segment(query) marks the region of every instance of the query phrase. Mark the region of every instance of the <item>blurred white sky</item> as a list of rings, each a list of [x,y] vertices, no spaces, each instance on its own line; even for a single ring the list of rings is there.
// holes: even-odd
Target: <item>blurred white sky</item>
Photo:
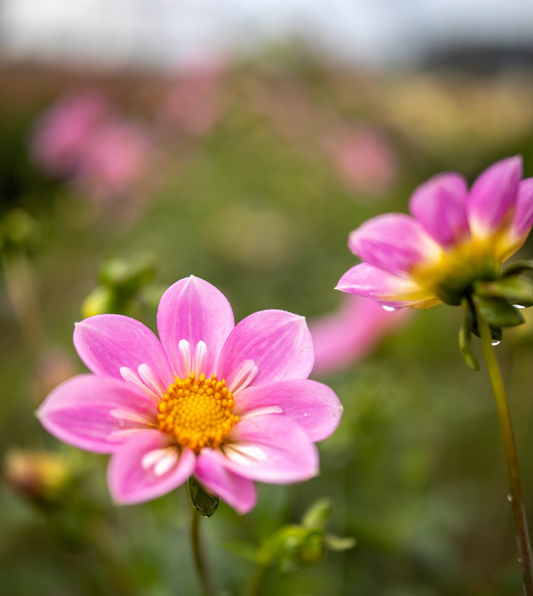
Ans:
[[[456,41],[502,41],[531,42],[533,38],[533,0],[0,0],[0,46],[4,53],[17,57],[37,57],[43,59],[87,59],[113,63],[138,62],[167,66],[188,58],[250,49],[260,42],[296,36],[308,39],[335,55],[372,65],[389,65],[408,60],[429,47],[444,47]]]

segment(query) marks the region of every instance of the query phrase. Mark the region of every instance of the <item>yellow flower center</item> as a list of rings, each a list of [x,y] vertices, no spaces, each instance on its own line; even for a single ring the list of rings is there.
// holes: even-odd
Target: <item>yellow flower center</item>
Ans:
[[[157,417],[159,422],[159,430],[176,439],[177,443],[198,453],[203,447],[218,448],[239,419],[233,412],[234,405],[233,394],[227,389],[225,380],[218,381],[215,375],[206,380],[203,373],[196,379],[193,372],[189,377],[185,379],[176,378],[176,382],[170,387],[158,405],[159,413]]]

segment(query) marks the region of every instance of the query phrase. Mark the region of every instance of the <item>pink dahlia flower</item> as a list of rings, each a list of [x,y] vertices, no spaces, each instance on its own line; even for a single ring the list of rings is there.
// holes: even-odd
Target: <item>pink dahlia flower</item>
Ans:
[[[314,443],[328,437],[338,425],[342,411],[338,398],[327,386],[307,379],[315,362],[311,336],[303,318],[285,311],[271,310],[254,313],[235,326],[231,307],[224,295],[208,282],[192,277],[175,282],[164,294],[159,305],[157,321],[160,340],[140,322],[121,315],[98,315],[84,320],[75,327],[74,343],[80,357],[92,373],[76,376],[54,390],[39,409],[38,417],[47,430],[62,441],[89,451],[112,454],[108,476],[110,490],[116,502],[126,504],[143,502],[173,490],[193,475],[208,489],[241,513],[249,512],[257,502],[254,481],[282,484],[306,480],[318,474],[318,453]]]
[[[365,262],[350,269],[340,280],[336,289],[374,299],[391,308],[404,307],[427,308],[442,302],[455,305],[470,292],[474,281],[498,279],[502,263],[520,248],[525,241],[533,224],[533,178],[522,180],[522,158],[515,156],[495,163],[480,175],[469,190],[462,175],[452,172],[440,174],[418,187],[410,201],[411,216],[400,214],[386,214],[371,219],[350,234],[348,247]]]
[[[314,373],[326,374],[349,367],[374,351],[385,337],[391,334],[404,323],[410,313],[404,310],[400,312],[386,312],[375,301],[355,296],[348,296],[338,310],[310,322],[310,327],[315,349],[315,360]]]

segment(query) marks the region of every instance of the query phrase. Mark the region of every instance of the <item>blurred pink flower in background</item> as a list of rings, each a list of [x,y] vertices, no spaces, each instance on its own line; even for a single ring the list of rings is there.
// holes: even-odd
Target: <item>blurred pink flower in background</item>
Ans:
[[[324,146],[332,165],[341,179],[350,189],[370,195],[379,195],[388,191],[398,178],[398,167],[397,158],[392,148],[383,134],[366,125],[355,125],[343,128],[330,135],[326,140]]]
[[[351,296],[345,299],[337,311],[311,321],[309,325],[315,346],[315,363],[314,372],[320,374],[328,374],[349,367],[375,350],[384,338],[391,334],[407,322],[411,311],[403,310],[393,312],[384,310],[381,305],[372,300],[363,298]]]
[[[192,66],[176,76],[176,80],[167,94],[163,99],[160,109],[160,114],[163,120],[176,126],[189,135],[195,137],[207,134],[217,122],[223,110],[223,99],[221,91],[221,85],[224,72],[223,65],[216,63]]]
[[[96,90],[90,90],[66,96],[59,99],[47,110],[39,118],[32,134],[31,143],[31,153],[35,161],[44,171],[53,176],[65,177],[71,175],[76,168],[80,154],[83,150],[88,137],[96,126],[110,114],[111,107],[104,94]]]
[[[78,167],[75,177],[75,184],[96,200],[106,200],[120,197],[133,190],[146,174],[155,148],[148,132],[139,125],[120,119],[106,121],[96,128],[87,138],[84,149],[80,156]]]

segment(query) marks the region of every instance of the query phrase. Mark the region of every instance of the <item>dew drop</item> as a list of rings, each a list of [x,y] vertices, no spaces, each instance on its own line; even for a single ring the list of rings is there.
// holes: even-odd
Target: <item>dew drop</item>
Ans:
[[[304,412],[303,416],[306,417],[308,416],[308,413],[306,412]]]
[[[501,342],[501,340],[493,340],[492,342],[491,340],[491,345],[494,346],[498,346]]]
[[[397,310],[396,308],[388,305],[382,305],[382,307],[385,311],[389,312],[393,312]]]
[[[526,307],[524,305],[518,304],[514,304],[513,306],[518,309],[525,309]]]
[[[507,500],[510,502],[512,502],[513,498],[510,494],[508,495],[507,496]]]

